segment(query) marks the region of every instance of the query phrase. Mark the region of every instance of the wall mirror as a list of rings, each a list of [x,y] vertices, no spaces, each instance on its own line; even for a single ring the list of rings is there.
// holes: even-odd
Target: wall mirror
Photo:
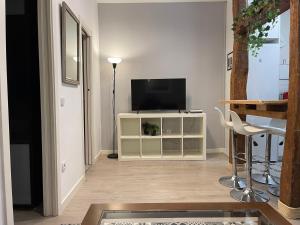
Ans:
[[[62,81],[68,84],[77,85],[79,84],[80,62],[80,22],[72,11],[64,1],[62,4]]]

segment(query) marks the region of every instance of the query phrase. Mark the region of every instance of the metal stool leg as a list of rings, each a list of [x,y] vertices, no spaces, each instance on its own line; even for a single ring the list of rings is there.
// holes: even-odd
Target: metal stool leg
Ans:
[[[280,197],[280,186],[278,185],[270,185],[268,189],[268,192],[273,195],[277,197]]]
[[[232,129],[231,132],[232,150],[232,167],[233,175],[231,176],[226,176],[222,177],[219,179],[219,183],[227,187],[236,189],[241,190],[246,187],[244,178],[240,178],[237,174],[236,157],[236,149],[237,145],[236,140],[236,135],[234,131]]]
[[[274,180],[276,184],[274,185],[269,185],[268,190],[269,193],[277,197],[280,197],[280,179],[275,179],[277,178],[273,179]]]
[[[247,169],[247,187],[241,191],[236,190],[232,190],[230,194],[232,198],[233,198],[241,202],[267,202],[269,201],[269,197],[267,193],[259,190],[253,189],[252,184],[252,149],[251,151],[252,145],[252,137],[250,136],[245,136],[245,145],[247,164],[246,163]]]
[[[280,179],[274,179],[274,180],[276,184],[274,185],[270,185],[268,189],[268,192],[273,195],[277,197],[280,197]],[[283,142],[280,144],[278,145],[283,145]],[[278,150],[277,152],[277,159],[278,157]]]
[[[265,153],[265,161],[264,163],[265,169],[263,174],[253,174],[252,177],[253,180],[259,183],[272,185],[276,185],[276,183],[272,177],[271,178],[270,171],[271,151],[272,139],[272,134],[267,134],[267,147]]]

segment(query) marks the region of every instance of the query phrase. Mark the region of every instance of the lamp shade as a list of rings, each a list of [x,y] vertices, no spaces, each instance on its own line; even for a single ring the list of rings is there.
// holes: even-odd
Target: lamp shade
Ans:
[[[109,59],[108,57],[108,62],[112,63],[113,64],[117,64],[121,63],[122,59],[117,57],[110,57]]]

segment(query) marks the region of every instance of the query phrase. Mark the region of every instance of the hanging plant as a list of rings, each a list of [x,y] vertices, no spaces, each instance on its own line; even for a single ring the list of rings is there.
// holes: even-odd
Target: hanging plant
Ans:
[[[247,8],[243,9],[240,13],[234,20],[232,29],[235,33],[235,37],[239,40],[248,40],[248,48],[251,52],[253,56],[257,56],[259,51],[263,44],[266,37],[268,37],[268,33],[271,29],[276,23],[276,17],[280,14],[279,6],[280,0],[254,0]]]

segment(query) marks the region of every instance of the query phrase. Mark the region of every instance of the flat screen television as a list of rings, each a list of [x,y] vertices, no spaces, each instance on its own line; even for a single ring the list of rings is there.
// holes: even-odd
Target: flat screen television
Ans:
[[[186,110],[186,79],[178,78],[180,79],[135,79],[131,80],[131,93],[132,107],[132,111],[153,110]]]

